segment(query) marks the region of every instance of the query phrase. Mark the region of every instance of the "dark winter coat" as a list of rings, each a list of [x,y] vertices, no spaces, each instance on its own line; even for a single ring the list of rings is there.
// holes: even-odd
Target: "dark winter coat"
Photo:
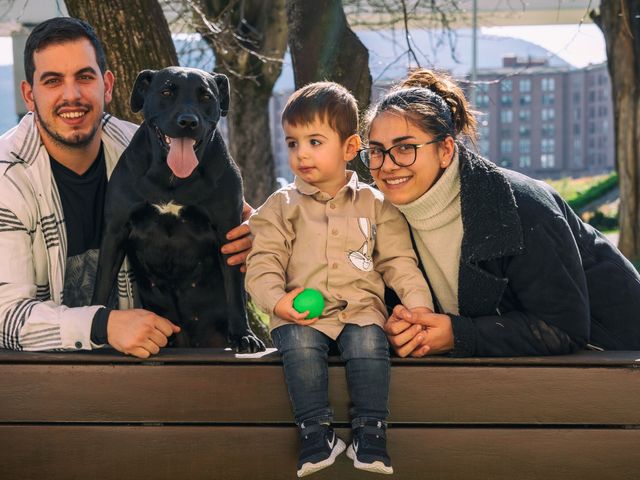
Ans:
[[[640,277],[631,263],[599,232],[581,220],[553,189],[546,184],[509,170],[499,168],[494,164],[475,155],[460,145],[461,209],[463,229],[459,275],[459,315],[451,315],[455,346],[451,354],[457,356],[491,356],[546,355],[570,353],[589,345],[605,349],[629,350],[640,349]]]

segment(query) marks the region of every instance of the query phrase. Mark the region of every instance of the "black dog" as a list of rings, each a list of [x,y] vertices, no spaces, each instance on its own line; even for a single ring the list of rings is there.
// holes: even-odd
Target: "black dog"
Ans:
[[[220,117],[226,115],[229,104],[229,84],[226,76],[193,69],[171,67],[158,71],[144,70],[137,76],[131,98],[131,107],[134,112],[142,110],[145,119],[121,157],[109,181],[105,206],[105,230],[101,248],[93,304],[107,303],[125,254],[130,261],[137,281],[143,306],[181,326],[182,330],[170,344],[177,346],[220,346],[221,335],[242,353],[264,350],[264,345],[250,330],[247,319],[243,276],[238,267],[229,267],[219,252],[227,231],[241,223],[243,195],[240,173],[216,127]]]

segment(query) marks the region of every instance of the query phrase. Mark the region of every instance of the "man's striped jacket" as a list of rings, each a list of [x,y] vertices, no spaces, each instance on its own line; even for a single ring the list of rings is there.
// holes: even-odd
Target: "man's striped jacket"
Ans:
[[[99,346],[90,341],[92,319],[99,306],[71,308],[64,306],[63,292],[67,249],[67,239],[63,211],[57,187],[51,171],[49,156],[42,142],[32,113],[27,113],[17,126],[0,137],[0,348],[34,351],[45,350],[74,350],[95,348]],[[108,177],[138,127],[104,113],[102,121],[101,132]],[[134,281],[126,259],[118,277],[119,309],[132,308],[134,304]]]

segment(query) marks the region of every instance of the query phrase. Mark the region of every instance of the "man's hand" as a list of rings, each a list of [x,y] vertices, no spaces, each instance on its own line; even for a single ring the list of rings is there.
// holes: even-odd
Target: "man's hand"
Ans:
[[[309,311],[307,311],[300,313],[293,308],[293,299],[305,289],[301,287],[299,287],[284,295],[277,303],[274,309],[275,315],[284,320],[296,323],[297,324],[305,326],[315,323],[319,317],[307,320],[305,320],[309,313]]]
[[[172,334],[180,332],[180,328],[165,318],[143,309],[121,310],[114,310],[110,312],[107,324],[107,341],[112,347],[121,352],[141,358],[147,358],[153,354],[157,354],[160,348],[167,345],[168,339]]]
[[[450,316],[441,314],[436,314],[425,308],[409,310],[401,305],[396,305],[391,316],[385,325],[385,331],[392,346],[398,355],[402,357],[410,356],[415,357],[421,357],[428,355],[445,353],[454,348],[454,340]]]
[[[242,272],[246,272],[246,267],[245,262],[252,246],[252,239],[250,230],[248,224],[248,219],[255,210],[245,201],[243,206],[242,217],[243,223],[229,231],[225,236],[229,242],[222,246],[221,251],[223,254],[230,255],[227,259],[227,263],[232,266],[239,265]]]

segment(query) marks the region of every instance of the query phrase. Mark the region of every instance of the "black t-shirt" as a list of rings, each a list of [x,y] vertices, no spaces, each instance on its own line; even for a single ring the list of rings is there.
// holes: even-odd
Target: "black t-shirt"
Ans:
[[[103,148],[102,144],[98,155],[85,174],[79,175],[51,158],[51,167],[59,192],[65,218],[68,245],[67,252],[67,257],[72,257],[83,254],[89,250],[99,248],[102,235],[103,210],[107,185],[107,175]]]
[[[103,146],[101,145],[98,155],[87,171],[80,175],[69,169],[51,157],[50,161],[53,175],[58,189],[64,214],[68,245],[63,298],[65,306],[74,307],[90,305],[93,293],[103,224],[104,206],[107,184],[107,174]],[[101,308],[94,318],[91,335],[92,339],[95,343],[106,343],[106,325],[109,311]]]

